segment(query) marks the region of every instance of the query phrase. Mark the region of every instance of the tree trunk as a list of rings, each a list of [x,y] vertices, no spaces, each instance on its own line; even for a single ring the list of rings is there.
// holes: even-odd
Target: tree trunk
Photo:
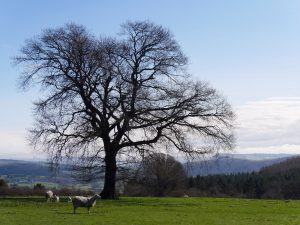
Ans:
[[[116,173],[117,169],[116,162],[116,154],[108,153],[107,153],[105,157],[105,175],[104,186],[102,192],[100,193],[101,199],[116,199],[115,187],[116,179]]]

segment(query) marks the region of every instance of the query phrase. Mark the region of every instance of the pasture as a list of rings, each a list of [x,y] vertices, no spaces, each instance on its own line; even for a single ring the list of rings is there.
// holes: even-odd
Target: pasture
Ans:
[[[260,200],[217,198],[122,198],[118,201],[98,200],[96,205],[91,211],[89,216],[85,208],[79,208],[74,216],[72,212],[72,204],[63,199],[60,203],[51,202],[47,203],[44,198],[36,197],[31,197],[23,198],[16,197],[12,198],[0,198],[0,225],[82,225],[103,224],[108,225],[112,224],[121,225],[168,225],[166,224],[206,225],[300,225],[300,201]]]

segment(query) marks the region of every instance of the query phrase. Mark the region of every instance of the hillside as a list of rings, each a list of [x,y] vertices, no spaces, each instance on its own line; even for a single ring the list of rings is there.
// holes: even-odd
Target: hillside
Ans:
[[[48,168],[48,165],[44,162],[35,162],[19,160],[4,159],[0,159],[0,175],[6,175],[27,176],[50,176],[50,172]]]
[[[36,162],[20,160],[0,159],[0,176],[6,180],[10,185],[20,185],[31,186],[36,183],[43,183],[49,186],[54,186],[56,187],[73,185],[74,181],[69,174],[69,173],[64,166],[57,175],[53,174],[49,169],[49,165],[45,162]]]
[[[252,154],[250,155],[221,155],[220,157],[204,161],[190,163],[185,165],[190,176],[195,176],[199,175],[202,176],[218,174],[232,174],[245,173],[254,171],[258,171],[263,168],[265,168],[261,171],[276,171],[280,169],[292,167],[292,165],[300,165],[299,158],[297,160],[292,159],[286,163],[282,161],[286,160],[289,155],[270,155]],[[69,172],[64,166],[56,177],[49,170],[46,162],[36,162],[20,160],[14,160],[0,159],[0,176],[6,180],[11,185],[27,185],[31,186],[36,183],[43,183],[49,186],[53,186],[57,187],[64,186],[90,187],[94,190],[98,190],[101,186],[101,182],[94,182],[90,184],[83,184],[76,181],[71,177]]]
[[[195,162],[186,164],[186,166],[189,176],[196,176],[198,175],[203,176],[217,174],[232,174],[241,173],[254,172],[258,171],[263,168],[283,161],[292,156],[293,155],[279,154],[245,154],[247,155],[239,154],[228,154],[226,155],[221,155],[217,158],[213,158],[213,159]]]
[[[190,177],[189,184],[189,190],[199,195],[208,196],[228,196],[253,198],[286,199],[300,199],[300,157],[293,157],[291,158],[287,158],[271,165],[263,167],[260,171],[248,173],[222,174],[216,174],[214,175]]]
[[[261,168],[269,166],[283,161],[292,155],[280,154],[223,154],[216,158],[185,164],[185,168],[186,167],[190,175],[194,176],[199,175],[203,176],[211,174],[226,174],[246,172],[259,171]],[[44,161],[38,162],[34,161],[16,160],[8,159],[0,159],[0,176],[17,176],[22,177],[42,176],[52,178],[55,176],[49,170],[48,164]],[[56,179],[62,177],[66,178],[70,177],[69,173],[66,167],[62,166],[60,171]]]
[[[100,189],[102,184],[101,182],[97,181],[89,183],[85,183],[79,182],[72,178],[71,175],[66,166],[62,165],[59,170],[57,175],[50,171],[47,162],[43,161],[38,162],[34,161],[17,160],[5,159],[0,159],[0,178],[4,178],[10,185],[29,186],[31,187],[37,183],[42,183],[48,187],[57,187],[55,188],[68,187],[82,189],[91,189],[95,191]]]
[[[299,170],[300,173],[300,158],[298,155],[297,157],[287,158],[289,159],[264,167],[266,168],[262,168],[261,173],[287,173],[294,170]]]

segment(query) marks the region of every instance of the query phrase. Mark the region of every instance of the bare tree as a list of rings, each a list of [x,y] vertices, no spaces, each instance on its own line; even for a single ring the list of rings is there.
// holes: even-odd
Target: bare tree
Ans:
[[[167,196],[179,196],[184,194],[185,184],[186,186],[187,176],[185,170],[182,164],[173,157],[167,154],[159,153],[152,153],[144,158],[141,162],[139,167],[136,171],[136,175],[131,179],[129,181],[126,188],[129,193],[127,194],[134,194],[138,193],[145,196],[156,196],[160,197]],[[135,189],[136,186],[139,190],[135,190],[136,193],[130,193],[131,186]]]
[[[186,73],[187,59],[169,31],[162,27],[149,22],[127,22],[122,27],[122,31],[118,39],[108,38],[96,38],[83,27],[75,24],[69,24],[61,28],[44,30],[41,35],[27,41],[25,45],[21,50],[21,54],[15,58],[16,63],[24,65],[24,72],[20,78],[21,87],[25,88],[33,84],[39,84],[44,94],[35,104],[35,125],[31,131],[31,140],[35,148],[43,150],[49,154],[49,159],[57,165],[64,157],[84,159],[87,164],[87,171],[99,166],[100,162],[104,162],[104,187],[101,193],[102,198],[115,198],[115,185],[118,159],[123,159],[133,154],[144,155],[152,151],[154,147],[163,143],[172,144],[175,150],[191,156],[223,150],[231,149],[233,144],[232,124],[234,116],[230,106],[225,99],[206,83],[192,80]]]

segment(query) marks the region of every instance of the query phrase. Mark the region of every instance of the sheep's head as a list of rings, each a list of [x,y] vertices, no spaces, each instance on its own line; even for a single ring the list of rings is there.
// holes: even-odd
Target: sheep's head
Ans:
[[[101,199],[101,196],[97,194],[95,195],[96,197],[96,199]]]

